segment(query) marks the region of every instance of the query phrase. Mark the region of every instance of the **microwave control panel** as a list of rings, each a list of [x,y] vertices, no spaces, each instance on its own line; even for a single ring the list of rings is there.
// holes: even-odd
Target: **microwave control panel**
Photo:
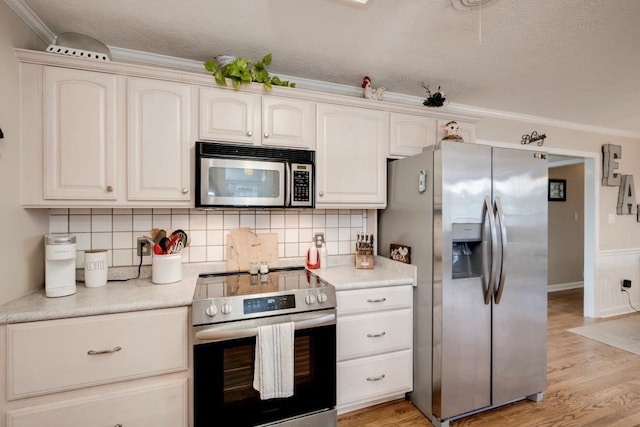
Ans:
[[[291,206],[312,206],[312,164],[301,164],[293,163],[291,166],[291,185],[292,189]]]

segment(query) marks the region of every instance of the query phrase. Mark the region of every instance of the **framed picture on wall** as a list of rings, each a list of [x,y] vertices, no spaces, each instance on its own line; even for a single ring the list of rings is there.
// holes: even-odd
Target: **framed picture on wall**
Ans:
[[[548,201],[566,201],[566,180],[562,179],[549,179],[548,186]]]

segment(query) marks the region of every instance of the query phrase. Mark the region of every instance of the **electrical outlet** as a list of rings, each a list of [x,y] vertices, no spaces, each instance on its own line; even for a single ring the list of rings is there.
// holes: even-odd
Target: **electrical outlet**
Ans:
[[[151,242],[149,242],[146,238],[142,237],[138,237],[137,242],[137,256],[150,256],[151,254]]]
[[[623,288],[631,288],[631,284],[632,284],[631,280],[623,279],[621,282],[622,289]]]
[[[314,242],[316,242],[316,244],[323,244],[325,243],[324,234],[323,232],[317,232],[315,233],[314,234]]]

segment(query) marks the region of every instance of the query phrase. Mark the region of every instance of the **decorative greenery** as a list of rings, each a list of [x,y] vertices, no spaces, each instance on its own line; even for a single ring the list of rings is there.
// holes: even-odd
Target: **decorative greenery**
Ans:
[[[423,105],[430,107],[442,107],[446,99],[443,91],[442,93],[440,85],[437,90],[433,94],[428,86],[422,81],[422,86],[425,90],[427,94],[427,97],[423,103]]]
[[[272,61],[272,56],[270,52],[259,61],[255,63],[241,57],[237,57],[231,62],[221,67],[215,59],[210,59],[203,64],[208,71],[213,73],[216,83],[222,86],[227,86],[226,79],[230,79],[235,89],[239,89],[243,84],[247,84],[253,82],[264,84],[265,88],[270,90],[274,86],[295,87],[295,83],[281,80],[278,76],[271,76],[266,68]]]

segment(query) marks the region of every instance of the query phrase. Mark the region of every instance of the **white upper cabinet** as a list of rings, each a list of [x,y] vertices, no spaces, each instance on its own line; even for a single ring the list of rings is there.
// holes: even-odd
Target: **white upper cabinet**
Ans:
[[[224,89],[200,87],[200,139],[236,143],[306,149],[315,149],[315,102],[311,101]]]
[[[392,156],[409,156],[421,153],[424,147],[434,144],[436,140],[436,129],[437,123],[436,119],[428,117],[416,115],[397,113],[390,113],[390,141],[389,154]]]
[[[384,208],[386,204],[386,152],[389,142],[389,113],[383,111],[371,110],[356,107],[319,103],[317,107],[316,192],[316,207],[321,208],[359,207],[364,208]]]
[[[266,145],[311,150],[315,150],[315,102],[298,99],[294,99],[264,95],[262,99],[262,144]]]
[[[121,191],[116,181],[117,154],[116,149],[116,134],[117,116],[116,93],[117,79],[116,75],[69,69],[46,67],[44,71],[44,99],[42,108],[44,124],[43,158],[44,174],[44,199],[89,200],[115,201]],[[30,122],[27,126],[34,126],[36,123]]]
[[[190,86],[186,84],[138,78],[128,78],[128,175],[128,200],[165,200],[190,201],[190,145],[192,141],[190,120],[191,96]]]
[[[256,144],[260,139],[260,95],[251,93],[211,88],[200,87],[200,130],[199,135],[200,139],[207,140]]]

